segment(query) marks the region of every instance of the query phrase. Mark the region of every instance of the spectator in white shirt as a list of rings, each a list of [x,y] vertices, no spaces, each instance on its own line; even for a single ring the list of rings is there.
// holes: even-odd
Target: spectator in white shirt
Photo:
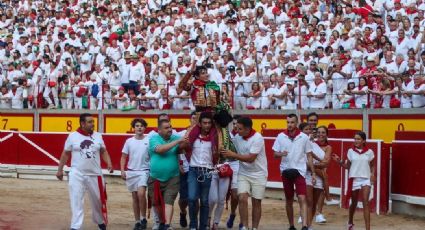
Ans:
[[[0,91],[0,109],[10,109],[11,107],[11,100],[12,96],[10,92],[9,93],[6,86],[1,86]]]
[[[326,84],[323,80],[320,72],[316,72],[315,75],[314,82],[309,85],[309,89],[307,95],[307,96],[310,100],[310,108],[313,109],[324,109],[326,105],[326,99],[325,101],[327,91]]]
[[[248,199],[250,194],[252,198],[252,229],[258,229],[261,216],[261,201],[264,197],[265,188],[267,181],[268,172],[264,138],[252,128],[252,120],[247,117],[242,117],[238,119],[237,124],[239,132],[233,140],[237,151],[237,154],[229,150],[222,150],[221,153],[224,157],[239,160],[240,164],[238,175],[238,186],[239,206],[239,210],[241,218],[241,230],[247,230],[249,225],[248,220]]]

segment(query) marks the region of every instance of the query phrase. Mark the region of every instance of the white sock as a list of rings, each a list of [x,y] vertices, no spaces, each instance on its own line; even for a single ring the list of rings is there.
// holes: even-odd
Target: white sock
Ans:
[[[145,216],[141,216],[140,221],[145,220],[147,218]]]

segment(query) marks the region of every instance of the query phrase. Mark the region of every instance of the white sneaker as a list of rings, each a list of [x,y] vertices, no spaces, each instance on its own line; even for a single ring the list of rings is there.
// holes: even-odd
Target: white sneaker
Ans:
[[[298,224],[302,223],[302,217],[300,215],[298,219]]]
[[[152,230],[158,230],[160,226],[160,223],[158,222],[154,222],[152,228]]]
[[[326,223],[326,220],[324,216],[322,215],[324,214],[318,214],[317,216],[316,214],[315,221],[317,223]]]
[[[329,206],[332,205],[338,205],[340,202],[337,200],[333,199],[329,200],[331,201],[325,200],[325,204]]]

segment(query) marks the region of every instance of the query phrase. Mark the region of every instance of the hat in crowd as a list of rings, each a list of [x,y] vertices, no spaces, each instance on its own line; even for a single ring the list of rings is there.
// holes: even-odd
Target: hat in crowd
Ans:
[[[296,70],[294,66],[290,65],[287,67],[287,71],[295,71]]]
[[[228,67],[228,70],[231,71],[235,71],[235,66],[232,66]]]
[[[123,90],[124,92],[125,88],[122,86],[121,86],[117,89],[119,90]]]
[[[375,61],[375,58],[372,56],[368,56],[367,59],[368,63],[369,62]]]

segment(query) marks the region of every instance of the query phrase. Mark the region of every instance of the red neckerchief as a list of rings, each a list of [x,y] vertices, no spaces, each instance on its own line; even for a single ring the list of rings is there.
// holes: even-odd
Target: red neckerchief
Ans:
[[[199,139],[202,141],[209,142],[211,141],[211,138],[209,134],[208,135],[203,137],[201,134],[200,134],[198,138]]]
[[[415,38],[420,34],[418,33],[414,33],[412,36],[413,39],[417,39]]]
[[[326,42],[326,38],[321,38],[319,41],[319,42],[324,43]]]
[[[92,134],[89,133],[81,129],[81,128],[80,126],[77,130],[77,132],[84,136],[91,137]]]
[[[254,134],[255,136],[256,131],[253,129],[251,129],[250,133],[246,136],[241,138],[244,138],[242,139],[246,141],[247,140],[253,136]]]
[[[289,131],[289,130],[286,129],[282,132],[287,136],[292,140],[294,140],[301,132],[297,127],[294,131],[293,129],[292,135]]]
[[[187,64],[186,63],[186,67],[190,67],[191,65],[191,63]]]
[[[205,86],[206,84],[207,83],[201,80],[197,79],[193,81],[193,85],[196,86]]]
[[[316,87],[320,85],[322,82],[323,84],[323,80],[320,80],[319,84],[318,82],[317,84],[315,80],[314,82],[316,86]]]
[[[232,133],[233,136],[237,136],[235,135],[238,134],[238,132],[232,129],[231,133]]]
[[[409,78],[409,79],[404,82],[404,83],[406,86],[413,80]]]
[[[325,147],[329,145],[328,141],[326,141],[323,143],[322,143],[318,141],[316,141],[316,144],[320,146],[321,147]]]
[[[391,61],[386,61],[386,64],[389,64],[393,62],[393,60],[389,60]]]
[[[419,89],[419,88],[423,83],[418,84],[420,85],[414,85],[414,89]]]
[[[354,152],[355,152],[361,155],[362,154],[366,153],[366,152],[370,149],[365,146],[361,149],[360,150],[354,146],[351,148]]]
[[[398,38],[398,44],[401,44],[404,39],[405,38]]]

